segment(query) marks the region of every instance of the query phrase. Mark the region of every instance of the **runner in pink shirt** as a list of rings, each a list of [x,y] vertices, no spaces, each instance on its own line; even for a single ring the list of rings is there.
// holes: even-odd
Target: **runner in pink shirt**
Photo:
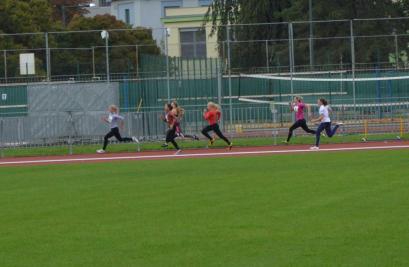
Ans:
[[[290,105],[290,109],[295,112],[296,116],[296,122],[290,127],[287,140],[283,142],[288,144],[293,134],[294,130],[300,127],[306,132],[312,134],[316,134],[316,131],[309,129],[306,122],[304,115],[304,111],[306,107],[307,108],[309,114],[309,106],[304,103],[302,97],[298,96],[296,97],[295,97],[293,102]]]

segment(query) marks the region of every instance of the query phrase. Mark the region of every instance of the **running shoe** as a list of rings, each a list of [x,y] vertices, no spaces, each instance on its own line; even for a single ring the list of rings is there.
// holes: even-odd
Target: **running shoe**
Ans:
[[[181,154],[182,150],[180,149],[176,151],[175,155],[177,155]]]
[[[167,145],[169,144],[165,143],[160,146],[163,148],[167,148],[169,146]]]
[[[228,146],[228,150],[232,150],[233,144],[234,143],[230,143]]]
[[[212,146],[216,140],[214,139],[216,138],[212,138],[209,142],[209,145]]]
[[[345,124],[342,122],[336,122],[335,125],[342,126]]]
[[[132,138],[133,142],[138,143],[139,143],[139,141],[134,135]]]
[[[199,141],[200,140],[198,136],[197,135],[193,135],[193,139],[196,141]]]
[[[290,143],[286,140],[285,140],[281,142],[285,144],[287,145]]]
[[[106,151],[102,149],[100,149],[96,151],[98,154],[102,154],[106,153]]]
[[[315,146],[313,146],[309,148],[311,149],[309,150],[319,150],[319,147]]]

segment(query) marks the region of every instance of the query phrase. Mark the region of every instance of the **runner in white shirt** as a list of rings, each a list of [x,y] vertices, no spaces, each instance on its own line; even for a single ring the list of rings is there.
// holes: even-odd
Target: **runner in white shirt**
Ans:
[[[135,137],[130,138],[126,137],[122,137],[120,133],[119,128],[123,129],[124,127],[124,117],[123,117],[118,114],[119,110],[117,106],[113,105],[111,105],[108,109],[109,114],[108,115],[108,116],[102,118],[102,121],[108,123],[110,128],[110,132],[105,135],[104,140],[103,148],[98,150],[97,149],[97,153],[101,154],[106,152],[106,147],[107,149],[109,139],[113,137],[114,137],[120,142],[134,142],[139,143],[139,140]]]
[[[316,131],[316,142],[315,146],[311,147],[312,150],[317,150],[319,149],[320,139],[321,133],[325,130],[328,137],[330,138],[334,136],[337,130],[342,124],[343,123],[337,123],[335,127],[331,129],[331,120],[329,116],[329,108],[327,100],[326,100],[322,98],[318,100],[319,112],[319,117],[311,121],[315,123],[320,123],[317,130]]]

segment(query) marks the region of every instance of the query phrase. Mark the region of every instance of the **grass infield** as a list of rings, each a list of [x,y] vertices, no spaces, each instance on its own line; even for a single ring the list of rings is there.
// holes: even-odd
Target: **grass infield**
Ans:
[[[409,266],[409,212],[409,179],[408,150],[391,151],[366,151],[280,155],[252,157],[193,159],[154,161],[137,161],[108,163],[0,168],[0,266],[235,266]]]

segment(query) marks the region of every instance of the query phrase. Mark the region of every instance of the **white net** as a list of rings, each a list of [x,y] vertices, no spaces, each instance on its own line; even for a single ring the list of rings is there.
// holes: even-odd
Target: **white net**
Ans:
[[[375,104],[396,102],[400,103],[409,99],[409,73],[404,72],[372,73],[359,73],[359,77],[343,70],[338,72],[314,72],[271,74],[242,74],[239,78],[239,98],[252,99],[260,99],[278,102],[288,102],[295,96],[301,96],[308,102],[315,103],[317,98],[325,98],[334,104],[364,104],[371,103]]]
[[[329,101],[332,112],[331,116],[334,121],[341,121],[347,123],[343,133],[348,134],[358,133],[366,136],[372,134],[388,134],[401,137],[409,127],[409,75],[393,76],[388,76],[384,73],[382,77],[369,77],[351,78],[350,73],[344,72],[333,73],[325,72],[282,74],[268,74],[240,75],[240,82],[247,85],[240,88],[238,101],[245,106],[263,106],[275,112],[272,116],[273,125],[288,127],[294,120],[294,115],[289,106],[295,95],[303,97],[306,104],[310,106],[313,116],[318,116],[317,99],[324,98]],[[248,91],[247,88],[254,88]],[[307,76],[314,76],[313,78]]]

